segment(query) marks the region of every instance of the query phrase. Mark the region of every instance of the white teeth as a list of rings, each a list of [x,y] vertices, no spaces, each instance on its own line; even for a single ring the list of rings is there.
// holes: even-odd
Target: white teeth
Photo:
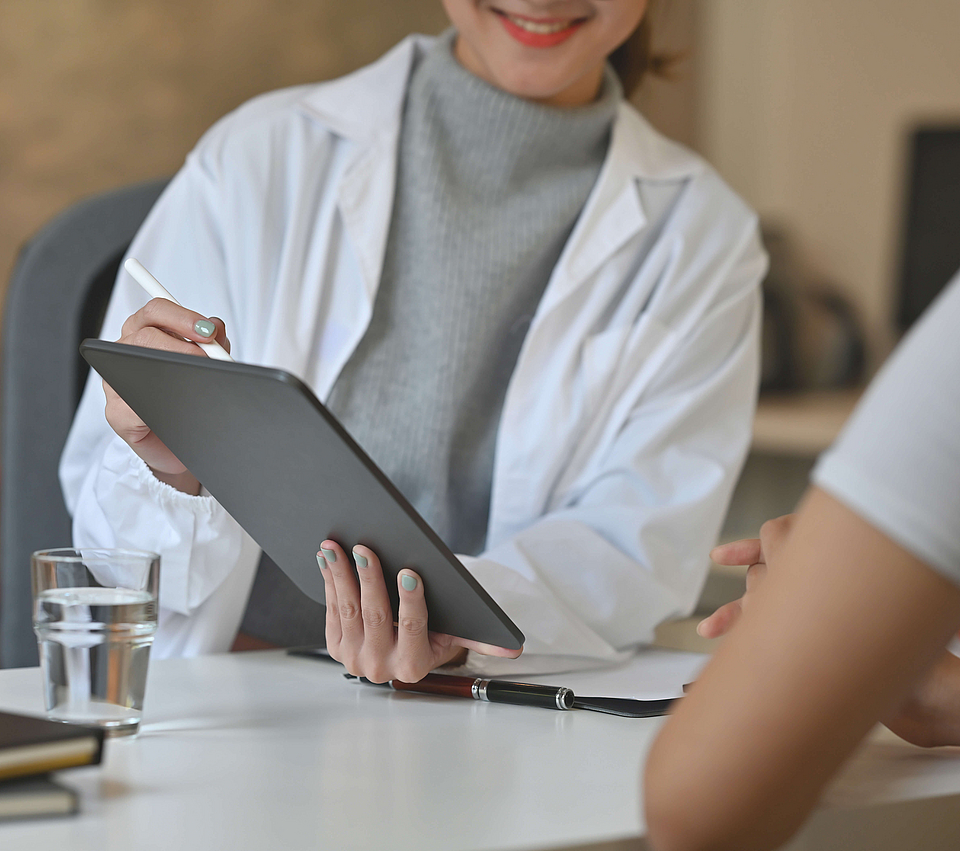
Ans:
[[[552,34],[571,27],[571,22],[541,23],[532,21],[527,19],[522,19],[508,14],[506,15],[512,23],[529,32],[537,34]]]

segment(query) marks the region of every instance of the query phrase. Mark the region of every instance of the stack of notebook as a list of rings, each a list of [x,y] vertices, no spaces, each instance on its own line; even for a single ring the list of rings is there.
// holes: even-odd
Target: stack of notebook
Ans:
[[[77,812],[78,800],[75,792],[49,777],[49,773],[67,768],[100,763],[103,749],[103,731],[97,728],[67,724],[36,717],[0,712],[0,820],[51,815],[65,815]]]

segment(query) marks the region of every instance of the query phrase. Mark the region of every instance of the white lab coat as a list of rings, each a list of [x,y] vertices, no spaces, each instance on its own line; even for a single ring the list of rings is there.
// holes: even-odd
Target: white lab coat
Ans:
[[[509,383],[498,430],[486,553],[463,562],[527,636],[526,652],[509,671],[552,670],[617,661],[651,638],[656,623],[692,609],[706,574],[709,557],[749,441],[758,375],[759,287],[766,260],[758,239],[755,216],[701,159],[656,133],[626,102],[618,109],[607,159],[542,297]],[[205,135],[148,217],[130,250],[187,306],[224,319],[238,360],[291,370],[324,400],[367,327],[378,288],[390,221],[403,99],[414,56],[429,42],[416,36],[403,42],[376,63],[340,80],[278,91],[254,99],[220,121]],[[154,651],[160,657],[226,650],[233,640],[249,593],[260,551],[211,496],[187,496],[159,482],[105,423],[100,381],[91,376],[61,462],[61,478],[78,546],[134,546],[162,553],[161,620]],[[104,339],[118,339],[123,320],[148,298],[121,272],[103,327]],[[474,658],[476,668],[503,670],[503,663]],[[318,499],[330,494],[331,483],[317,482]]]

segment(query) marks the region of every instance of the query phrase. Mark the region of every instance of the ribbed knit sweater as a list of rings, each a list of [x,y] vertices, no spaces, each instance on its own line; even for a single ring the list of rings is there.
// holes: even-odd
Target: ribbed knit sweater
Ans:
[[[621,93],[615,74],[608,72],[599,100],[577,110],[548,107],[510,95],[466,71],[452,55],[455,32],[449,31],[425,54],[412,75],[404,111],[399,149],[397,188],[382,277],[369,328],[338,379],[326,404],[454,552],[476,555],[484,546],[488,519],[496,433],[507,385],[528,327],[552,271],[599,172],[607,150],[612,121]]]

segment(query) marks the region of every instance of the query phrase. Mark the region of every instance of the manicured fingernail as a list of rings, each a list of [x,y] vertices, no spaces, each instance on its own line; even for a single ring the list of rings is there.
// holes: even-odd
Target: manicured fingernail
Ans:
[[[337,559],[336,552],[331,549],[321,547],[321,552],[328,563],[335,563]]]
[[[363,568],[367,567],[368,563],[368,559],[354,550],[353,553],[356,564],[358,568]]]
[[[417,578],[408,574],[401,574],[401,584],[403,588],[408,591],[414,591],[417,587]]]
[[[317,562],[320,569],[323,570],[326,568],[326,563],[323,557],[322,553],[318,552],[316,555]]]
[[[206,319],[201,319],[196,322],[194,326],[195,333],[207,338],[211,337],[216,331],[214,323]]]

